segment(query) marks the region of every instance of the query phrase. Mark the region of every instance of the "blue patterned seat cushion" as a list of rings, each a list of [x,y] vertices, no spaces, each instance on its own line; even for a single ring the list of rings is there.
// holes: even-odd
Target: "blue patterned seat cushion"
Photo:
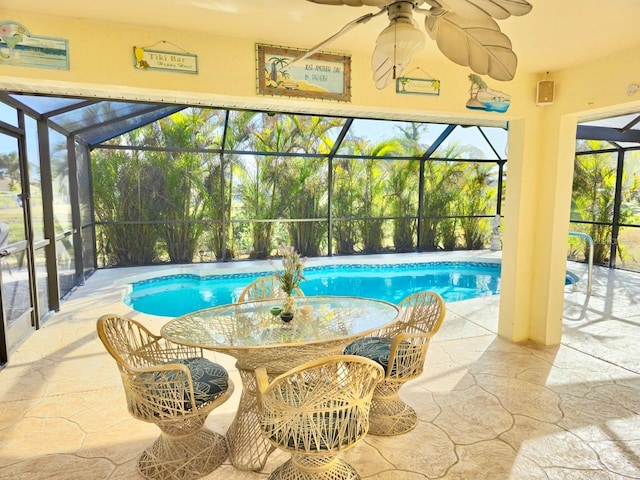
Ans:
[[[195,358],[178,359],[167,362],[164,364],[184,364],[189,370],[193,385],[196,409],[214,399],[228,389],[229,381],[228,372],[220,365],[202,357],[193,357]],[[163,382],[163,372],[153,372],[153,374],[144,374],[141,377],[148,375],[152,375],[150,380],[156,384],[149,387],[157,394],[165,392],[168,399],[173,398],[171,391],[184,388],[181,386],[172,386],[169,378],[164,378],[170,382],[161,387],[157,382]],[[184,405],[184,409],[191,410],[192,408],[188,393],[188,385],[184,385],[185,390]]]
[[[394,338],[380,337],[365,337],[360,339],[359,339],[346,346],[343,352],[346,355],[356,355],[368,358],[378,363],[386,370],[388,366],[391,344]]]
[[[380,364],[384,369],[386,375],[389,361],[391,346],[394,339],[386,337],[364,337],[353,342],[345,347],[343,351],[344,355],[356,355],[368,358]],[[404,340],[398,343],[397,355],[391,371],[389,375],[396,377],[403,377],[407,375],[411,375],[416,371],[416,367],[405,360],[399,361],[399,357],[406,355],[413,357],[417,356],[420,351],[420,346],[412,344],[409,340]],[[400,371],[397,370],[400,366]]]

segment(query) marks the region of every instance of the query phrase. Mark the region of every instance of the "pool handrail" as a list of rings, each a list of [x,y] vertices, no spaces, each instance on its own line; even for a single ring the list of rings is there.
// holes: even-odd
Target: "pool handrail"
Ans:
[[[588,277],[587,292],[590,296],[591,292],[592,284],[593,258],[594,260],[594,243],[592,237],[586,233],[574,231],[570,231],[569,234],[571,236],[575,236],[583,238],[587,241],[589,245],[588,266]]]

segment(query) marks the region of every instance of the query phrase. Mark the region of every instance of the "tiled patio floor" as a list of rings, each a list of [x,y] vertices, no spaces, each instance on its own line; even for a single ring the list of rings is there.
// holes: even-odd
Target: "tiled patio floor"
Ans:
[[[582,265],[575,266],[582,278],[575,292],[567,287],[562,345],[551,347],[509,343],[496,336],[499,296],[449,304],[445,323],[430,346],[424,376],[404,386],[400,394],[418,410],[419,424],[413,431],[399,437],[367,437],[363,443],[342,455],[368,480],[481,479],[640,479],[640,350],[637,339],[640,332],[640,275],[596,269],[592,296],[586,297],[586,276]],[[123,286],[114,286],[114,278],[132,273],[125,269],[97,272],[63,304],[62,309],[12,355],[10,364],[0,372],[0,480],[92,480],[139,479],[135,465],[140,452],[160,433],[155,425],[134,420],[127,412],[122,387],[115,363],[106,353],[95,332],[95,322],[100,314],[111,312],[134,316],[157,332],[166,319],[136,314],[121,302]],[[211,414],[206,425],[223,434],[232,420],[241,385],[231,357],[213,353],[209,356],[229,368],[237,387],[232,399]],[[211,480],[266,479],[271,471],[288,457],[275,451],[261,473],[238,471],[227,462],[205,478]]]

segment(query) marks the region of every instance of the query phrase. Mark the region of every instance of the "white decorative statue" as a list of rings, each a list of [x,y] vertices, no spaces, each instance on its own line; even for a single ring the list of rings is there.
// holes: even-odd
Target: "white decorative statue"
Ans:
[[[497,251],[501,250],[502,246],[501,241],[500,228],[501,218],[499,214],[496,214],[493,219],[491,223],[493,232],[492,235],[490,249],[493,251]]]

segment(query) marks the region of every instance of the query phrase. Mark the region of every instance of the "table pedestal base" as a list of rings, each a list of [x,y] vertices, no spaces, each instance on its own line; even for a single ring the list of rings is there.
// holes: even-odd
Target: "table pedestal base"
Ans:
[[[260,418],[256,395],[256,383],[253,371],[239,369],[243,386],[241,397],[236,415],[226,434],[230,460],[236,468],[243,470],[259,471],[263,469],[270,453],[276,448],[263,436],[260,424]]]

